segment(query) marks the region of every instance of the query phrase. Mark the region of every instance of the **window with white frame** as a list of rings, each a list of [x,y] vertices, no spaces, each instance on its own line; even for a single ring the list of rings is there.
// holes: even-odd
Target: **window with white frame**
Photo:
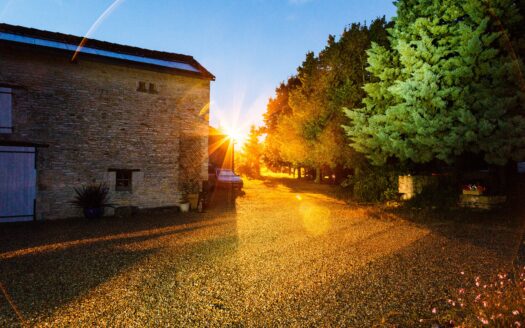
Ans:
[[[12,124],[12,89],[5,87],[0,87],[0,134],[8,134],[12,133],[13,129]]]

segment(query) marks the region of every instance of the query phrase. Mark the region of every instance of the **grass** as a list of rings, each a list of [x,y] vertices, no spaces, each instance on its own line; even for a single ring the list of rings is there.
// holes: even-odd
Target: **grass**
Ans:
[[[163,212],[143,214],[127,219],[105,218],[99,221],[67,220],[37,224],[3,225],[0,230],[0,280],[28,325],[41,326],[235,326],[425,326],[443,318],[442,314],[449,309],[446,301],[465,285],[465,279],[489,279],[512,266],[521,236],[520,224],[514,211],[501,211],[487,215],[479,212],[445,211],[419,211],[349,204],[336,198],[337,188],[280,178],[246,181],[245,194],[237,199],[234,207],[211,210],[204,214]],[[20,320],[0,294],[0,326],[20,326]]]

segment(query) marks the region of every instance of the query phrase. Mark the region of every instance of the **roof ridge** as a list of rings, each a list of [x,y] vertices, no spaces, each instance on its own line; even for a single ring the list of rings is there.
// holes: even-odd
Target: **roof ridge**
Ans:
[[[104,50],[126,55],[130,55],[135,56],[184,63],[192,65],[204,75],[212,79],[216,78],[191,56],[182,54],[144,48],[88,38],[59,32],[55,32],[17,25],[13,25],[5,23],[0,23],[0,32],[8,33],[22,36],[42,39],[48,41],[58,42],[78,46],[85,40],[83,47],[99,50]]]

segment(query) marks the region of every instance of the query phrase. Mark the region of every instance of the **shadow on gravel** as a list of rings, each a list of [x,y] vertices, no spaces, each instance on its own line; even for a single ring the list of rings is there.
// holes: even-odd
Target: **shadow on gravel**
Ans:
[[[153,248],[148,249],[130,250],[120,247],[129,243],[138,242],[159,237],[159,234],[136,238],[123,238],[116,240],[104,241],[88,245],[82,245],[53,251],[30,253],[1,261],[0,272],[0,278],[5,287],[24,317],[30,319],[39,316],[52,314],[54,309],[70,302],[97,286],[107,281],[122,271],[157,251]],[[8,308],[8,312],[0,312],[0,324],[14,313]],[[5,301],[2,294],[1,302]]]
[[[514,206],[508,206],[510,207],[487,211],[464,209],[457,208],[453,209],[410,209],[406,208],[390,209],[376,209],[370,213],[375,212],[375,216],[393,216],[412,223],[423,228],[430,230],[433,234],[437,234],[460,243],[466,243],[492,251],[502,258],[517,257],[519,246],[523,233],[523,210]],[[372,213],[370,217],[375,217]]]
[[[517,258],[525,226],[524,221],[525,205],[517,201],[503,208],[489,211],[456,208],[448,209],[420,209],[403,207],[395,208],[388,208],[382,204],[372,205],[360,205],[354,204],[348,206],[359,206],[366,209],[367,215],[371,218],[382,220],[404,220],[429,230],[433,233],[461,243],[467,243],[493,251],[502,256],[509,257],[508,249],[515,249],[514,254]],[[321,184],[316,184],[311,181],[283,178],[264,177],[263,185],[274,188],[280,185],[290,188],[291,192],[300,193],[320,194],[340,200],[345,198],[342,189],[337,186]]]
[[[514,255],[518,257],[518,252],[525,226],[525,204],[515,201],[502,208],[489,211],[457,208],[445,209],[422,209],[402,207],[396,208],[388,208],[382,204],[362,206],[367,210],[368,217],[383,220],[392,220],[401,219],[412,223],[429,230],[433,233],[464,243],[469,243],[478,247],[482,247],[496,252],[502,256],[509,256],[508,251],[509,247],[515,248]],[[282,179],[266,178],[269,182],[286,186],[295,192],[305,192],[321,194],[338,199],[342,199],[342,189],[336,186],[324,185],[319,185],[309,181],[281,178]]]
[[[173,210],[156,210],[154,211],[142,212],[136,215],[125,218],[109,217],[93,220],[89,220],[82,218],[75,218],[37,222],[26,222],[0,225],[0,254],[6,252],[49,244],[80,240],[90,238],[102,238],[113,235],[139,232],[154,229],[159,229],[206,222],[214,217],[197,213],[179,213]]]
[[[226,191],[222,190],[211,194],[211,202],[204,213],[191,212],[187,213],[180,213],[176,208],[154,209],[143,210],[132,216],[123,218],[115,217],[105,217],[91,221],[84,218],[74,218],[34,222],[6,223],[0,224],[0,254],[7,252],[50,244],[73,241],[91,238],[102,238],[113,235],[131,233],[146,232],[153,229],[173,228],[184,225],[201,224],[214,219],[218,215],[236,215],[236,197],[242,197],[242,194],[230,194]]]
[[[157,284],[159,288],[154,290],[152,285],[140,292],[139,298],[160,293],[169,279],[175,281],[179,267],[169,259],[164,261],[163,249],[169,246],[170,239],[158,239],[208,228],[226,230],[229,234],[225,236],[188,240],[172,250],[184,252],[188,256],[199,260],[198,264],[232,252],[237,248],[236,223],[234,219],[229,221],[182,227],[178,229],[153,229],[151,233],[134,235],[130,233],[112,236],[108,239],[97,238],[87,239],[88,243],[68,244],[63,247],[58,243],[54,244],[51,249],[36,248],[23,250],[19,253],[15,252],[0,260],[0,280],[25,318],[33,322],[52,314],[57,309],[79,298],[145,259],[155,254],[153,265],[147,263],[138,265],[145,270],[152,270],[157,266],[166,266],[157,273],[159,279],[147,280],[151,284]],[[2,305],[0,309],[0,326],[11,326],[18,321],[11,307]],[[0,304],[6,302],[2,294],[0,294]]]

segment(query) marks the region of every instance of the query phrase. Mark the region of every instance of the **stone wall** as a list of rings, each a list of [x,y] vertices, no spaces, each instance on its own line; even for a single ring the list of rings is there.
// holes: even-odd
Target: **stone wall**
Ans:
[[[74,195],[73,188],[89,183],[106,181],[112,188],[112,202],[118,205],[134,205],[142,208],[172,206],[179,203],[181,179],[207,180],[207,166],[208,110],[210,80],[159,72],[105,62],[82,60],[76,63],[70,63],[67,57],[61,57],[53,54],[20,52],[0,48],[0,84],[14,85],[13,108],[14,133],[8,138],[28,140],[48,144],[49,148],[40,148],[37,157],[38,190],[37,203],[37,219],[50,219],[75,216],[80,213],[69,204]],[[116,192],[114,186],[115,173],[107,170],[112,169],[134,169],[132,192]],[[137,91],[139,81],[155,84],[157,92],[153,94]]]
[[[435,176],[414,176],[398,176],[398,192],[400,193],[403,200],[407,200],[411,199],[422,192],[425,187],[432,185],[436,185],[438,182],[438,178]]]

